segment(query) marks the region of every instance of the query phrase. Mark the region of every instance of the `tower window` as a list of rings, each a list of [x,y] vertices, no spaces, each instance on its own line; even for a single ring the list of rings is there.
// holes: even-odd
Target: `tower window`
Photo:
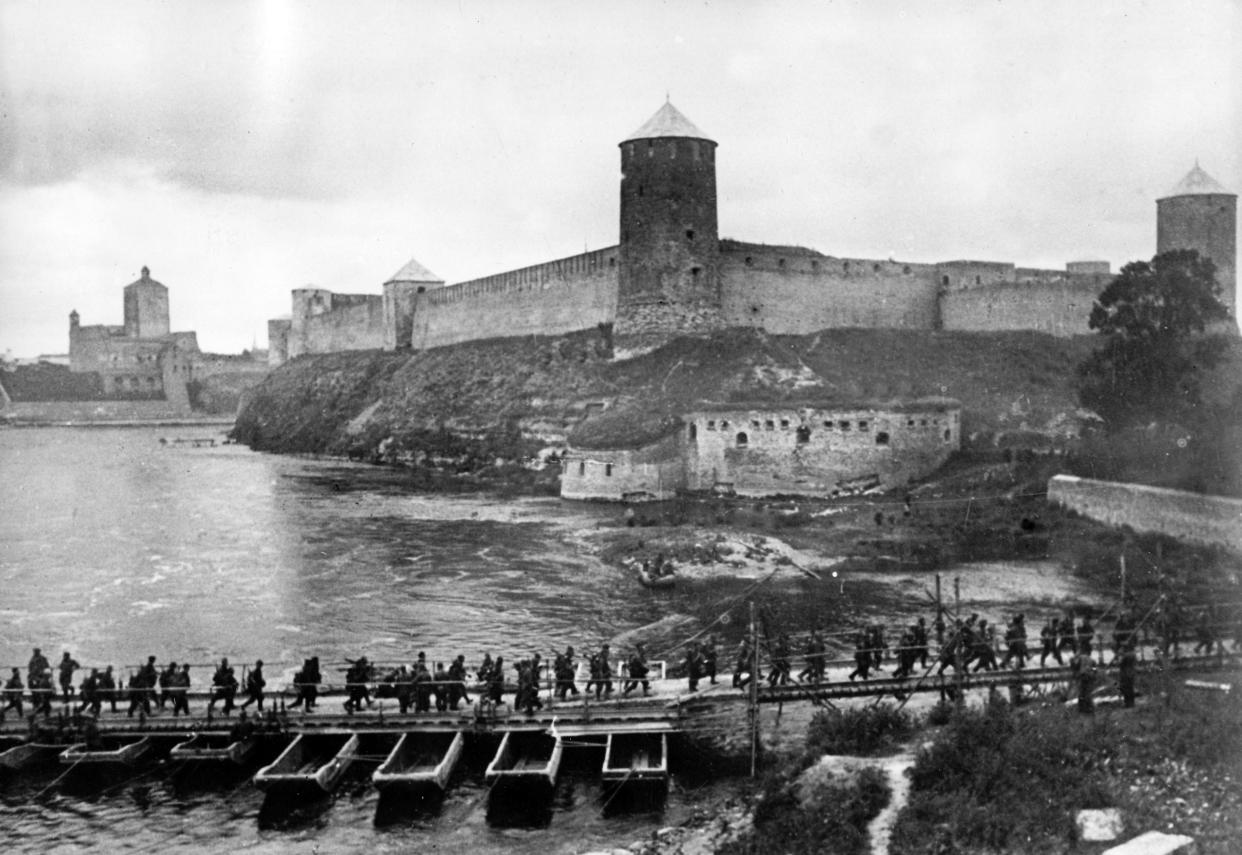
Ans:
[[[729,422],[726,420],[721,420],[720,425],[721,430],[727,430],[729,426]]]
[[[946,442],[950,441],[951,436],[951,432],[948,428],[943,433],[943,437]]]
[[[950,285],[950,280],[948,275],[944,275],[942,278],[942,285],[946,287]]]
[[[878,263],[874,263],[872,267],[873,272],[879,272],[882,266]]]
[[[707,430],[712,431],[716,430],[716,425],[715,420],[707,420]]]
[[[638,188],[638,196],[642,198],[645,194],[645,187],[640,184]]]
[[[753,258],[749,256],[745,257],[745,262],[746,266],[753,266]]]
[[[776,424],[771,420],[765,420],[764,426],[765,430],[774,430]]]
[[[692,267],[690,272],[693,278],[697,280],[702,269],[698,267]]]
[[[816,260],[812,260],[811,264],[812,270],[818,271],[819,267],[819,262]]]
[[[778,267],[780,268],[784,268],[785,266],[785,259],[781,258],[782,259],[778,259]]]
[[[739,432],[736,436],[736,443],[737,447],[744,447],[748,445],[748,435],[744,432]]]
[[[830,420],[823,420],[823,427],[827,430],[832,431],[834,423]]]
[[[697,437],[697,424],[691,423],[688,430],[688,435],[690,440],[695,440]]]
[[[578,474],[581,476],[585,474],[585,460],[579,461],[578,470]]]
[[[616,265],[616,258],[614,257],[610,257],[609,260],[609,267],[615,267]]]
[[[858,429],[861,431],[869,431],[869,422],[865,420],[860,420],[858,423]]]
[[[761,426],[760,421],[756,419],[752,419],[750,423],[752,428],[758,430]]]
[[[843,272],[848,274],[850,270],[850,264],[847,260],[843,264]]]
[[[850,429],[850,422],[847,420],[840,420],[839,423],[839,429],[843,432],[848,432]]]
[[[798,428],[796,432],[796,442],[800,445],[808,443],[810,440],[811,432],[808,426],[803,425]]]
[[[782,429],[787,429],[790,427],[790,423],[788,419],[781,419],[780,424]]]
[[[875,436],[875,445],[888,445],[890,437],[888,433],[884,431],[880,431]]]
[[[911,269],[909,265],[905,265],[904,267],[903,265],[903,274],[907,275],[911,273]]]
[[[605,476],[610,477],[612,474],[613,464],[609,463],[605,465]]]
[[[975,279],[975,284],[981,284],[981,276],[976,274]]]
[[[693,241],[695,237],[695,232],[691,228],[690,230],[686,230],[685,235],[688,241]]]

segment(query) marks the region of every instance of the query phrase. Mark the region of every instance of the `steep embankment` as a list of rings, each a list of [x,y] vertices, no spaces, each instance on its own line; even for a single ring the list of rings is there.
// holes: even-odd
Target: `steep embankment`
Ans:
[[[991,442],[999,436],[1056,437],[1075,427],[1074,368],[1093,344],[1090,339],[1059,339],[1037,333],[997,334],[878,330],[832,330],[809,336],[773,336],[735,329],[704,338],[679,338],[652,352],[613,363],[603,334],[591,331],[563,337],[491,340],[409,354],[369,351],[301,357],[282,366],[246,397],[234,435],[259,450],[334,453],[398,460],[516,457],[573,434],[578,445],[637,444],[665,430],[671,416],[703,401],[832,401],[883,400],[916,396],[950,396],[964,403],[964,436],[971,442]]]

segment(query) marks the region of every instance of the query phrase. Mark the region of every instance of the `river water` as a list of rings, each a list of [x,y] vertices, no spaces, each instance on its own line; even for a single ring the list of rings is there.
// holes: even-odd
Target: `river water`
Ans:
[[[674,608],[668,596],[640,589],[632,578],[596,560],[581,545],[581,531],[616,522],[616,509],[541,499],[415,493],[401,472],[327,461],[256,454],[238,445],[201,448],[161,443],[160,438],[205,436],[209,429],[0,429],[0,664],[24,666],[34,645],[55,661],[66,649],[85,665],[134,666],[146,655],[191,662],[195,686],[209,682],[209,662],[226,654],[238,664],[264,658],[269,681],[290,673],[306,656],[319,655],[327,666],[364,653],[374,661],[410,661],[420,649],[433,661],[464,653],[473,664],[484,650],[510,657],[572,645],[583,651],[621,631],[656,620]],[[555,794],[553,814],[529,829],[488,823],[482,782],[470,771],[437,811],[387,827],[374,827],[375,792],[361,783],[289,823],[260,822],[261,795],[246,782],[187,794],[161,771],[105,790],[69,791],[56,784],[53,776],[8,785],[0,803],[0,838],[5,852],[142,851],[170,850],[344,852],[348,851],[571,852],[631,842],[690,810],[676,783],[664,809],[604,817],[598,788],[590,775],[568,775]]]

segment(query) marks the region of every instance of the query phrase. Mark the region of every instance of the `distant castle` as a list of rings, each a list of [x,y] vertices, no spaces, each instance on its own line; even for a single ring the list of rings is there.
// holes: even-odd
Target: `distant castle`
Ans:
[[[720,240],[717,221],[716,144],[667,101],[642,127],[621,142],[620,235],[618,245],[449,286],[413,259],[384,284],[381,295],[339,294],[309,287],[292,291],[292,317],[269,322],[269,360],[273,366],[302,354],[361,349],[422,349],[487,338],[560,334],[599,327],[609,333],[621,348],[648,347],[674,335],[748,326],[779,334],[802,334],[842,327],[968,330],[1037,330],[1059,336],[1085,334],[1091,305],[1111,276],[1108,261],[1070,261],[1064,270],[1020,268],[1011,263],[960,260],[931,264],[827,256],[811,249]],[[1226,304],[1233,312],[1236,288],[1236,198],[1196,165],[1168,196],[1157,200],[1157,251],[1192,248],[1215,261]]]
[[[169,409],[189,410],[191,404],[190,383],[217,374],[261,375],[269,366],[260,361],[266,354],[250,353],[238,356],[202,353],[199,348],[196,331],[172,332],[170,325],[168,287],[151,278],[149,267],[143,266],[139,279],[123,287],[123,325],[81,325],[79,313],[74,309],[69,316],[69,370],[76,374],[94,373],[99,377],[99,397],[114,400],[160,400]]]
[[[95,372],[100,376],[103,394],[113,396],[143,398],[162,398],[173,404],[189,405],[186,387],[200,353],[195,332],[170,332],[168,288],[150,277],[149,268],[143,266],[139,279],[123,288],[124,325],[81,325],[78,311],[70,312],[69,344],[70,370],[75,373]]]

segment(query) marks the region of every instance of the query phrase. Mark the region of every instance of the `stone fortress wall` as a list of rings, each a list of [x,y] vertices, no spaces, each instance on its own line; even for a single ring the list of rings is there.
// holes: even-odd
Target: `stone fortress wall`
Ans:
[[[287,327],[278,321],[269,326],[271,364],[302,354],[381,347],[422,349],[493,337],[554,335],[608,325],[622,349],[659,343],[672,335],[741,326],[759,328],[774,334],[804,334],[835,327],[984,331],[1035,330],[1058,336],[1087,334],[1090,308],[1111,277],[1108,261],[1070,262],[1063,271],[1020,268],[1009,262],[955,261],[928,263],[833,257],[807,248],[773,246],[718,239],[716,216],[716,145],[667,102],[644,126],[621,143],[620,240],[617,246],[448,286],[413,260],[376,295],[341,295],[313,287],[293,291],[293,315]],[[1196,166],[1169,196],[1157,201],[1158,252],[1183,247],[1196,249],[1214,259],[1227,303],[1232,306],[1236,287],[1236,198]]]
[[[487,338],[563,334],[611,323],[616,315],[618,284],[618,250],[615,246],[495,275],[424,291],[416,296],[412,309],[413,321],[410,338],[399,345],[422,349]]]

